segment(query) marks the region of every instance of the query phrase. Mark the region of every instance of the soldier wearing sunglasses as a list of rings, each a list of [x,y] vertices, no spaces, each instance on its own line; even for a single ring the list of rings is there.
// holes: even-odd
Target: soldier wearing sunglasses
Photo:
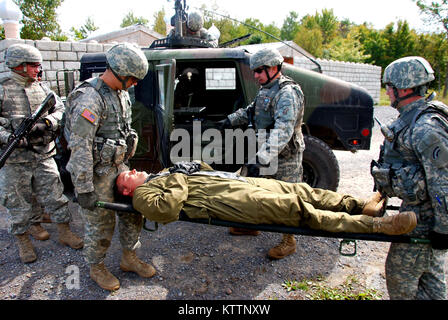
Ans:
[[[305,146],[301,128],[303,119],[304,107],[304,96],[300,86],[290,78],[282,75],[281,70],[284,59],[277,49],[265,48],[252,55],[250,61],[250,66],[256,80],[260,86],[260,90],[252,103],[245,108],[240,109],[230,115],[223,124],[223,128],[249,124],[257,131],[264,129],[268,132],[268,136],[265,143],[258,147],[256,161],[245,165],[248,177],[267,177],[288,182],[299,183],[302,179],[302,159]],[[296,252],[296,241],[293,235],[284,234],[281,243],[269,250],[268,256],[273,259],[279,259]],[[273,161],[277,161],[277,170],[273,175],[267,176],[260,175],[260,169],[269,165]],[[258,235],[259,231],[231,228],[230,233],[236,235]],[[269,135],[274,129],[277,135]]]

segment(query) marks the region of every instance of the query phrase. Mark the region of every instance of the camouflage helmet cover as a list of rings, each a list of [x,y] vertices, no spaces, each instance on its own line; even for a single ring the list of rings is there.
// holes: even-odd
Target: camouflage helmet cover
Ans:
[[[386,67],[383,77],[383,83],[388,84],[399,89],[405,89],[418,87],[428,83],[435,79],[433,69],[427,60],[421,57],[411,56],[399,59],[393,62]]]
[[[109,66],[116,74],[123,77],[132,76],[140,80],[144,78],[148,71],[148,62],[144,54],[141,49],[134,45],[127,43],[122,43],[114,46],[106,53],[106,59]]]
[[[14,68],[24,63],[42,63],[42,56],[39,50],[32,46],[24,44],[12,44],[7,50],[5,56],[5,60],[6,66],[10,68]]]
[[[197,11],[194,11],[188,14],[187,28],[188,27],[192,32],[196,32],[200,31],[204,24],[204,22],[203,17],[201,13]]]
[[[283,63],[284,59],[280,53],[277,49],[269,48],[265,48],[258,51],[250,57],[250,69],[254,70],[262,66],[267,66],[271,67],[275,66],[280,65]]]

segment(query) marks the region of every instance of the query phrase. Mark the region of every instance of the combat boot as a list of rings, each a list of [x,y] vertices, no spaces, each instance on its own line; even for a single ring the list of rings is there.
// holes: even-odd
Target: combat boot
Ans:
[[[272,248],[268,251],[268,256],[272,259],[281,259],[295,252],[296,250],[296,242],[295,238],[293,234],[283,234],[283,237],[281,243],[276,246]]]
[[[34,239],[42,241],[48,240],[50,238],[50,234],[42,227],[40,223],[34,223],[30,226],[29,231],[29,232]]]
[[[383,233],[389,235],[396,235],[405,234],[411,231],[416,227],[417,223],[417,218],[415,213],[411,211],[401,212],[397,214],[389,216],[374,218],[373,225],[373,233]]]
[[[118,279],[108,270],[104,264],[104,262],[102,262],[98,264],[94,264],[90,265],[90,275],[91,279],[97,283],[100,287],[106,290],[113,291],[118,290],[120,287],[120,283]]]
[[[41,217],[41,223],[52,223],[51,216],[47,213],[43,213]]]
[[[71,231],[69,227],[69,223],[65,223],[61,223],[57,224],[58,231],[59,235],[59,242],[72,248],[73,249],[79,249],[83,248],[84,244],[83,240],[77,236]]]
[[[243,228],[229,227],[229,233],[233,235],[245,235],[258,236],[260,233],[260,231],[249,229]]]
[[[155,268],[149,264],[145,263],[139,259],[136,255],[135,251],[130,250],[126,249],[123,249],[123,253],[120,265],[121,270],[127,272],[131,271],[136,273],[140,276],[144,278],[149,278],[153,276],[156,272]]]
[[[23,263],[30,263],[36,261],[37,257],[30,239],[28,233],[25,233],[20,235],[16,235],[17,242],[19,250],[19,254],[20,258]]]
[[[377,192],[366,202],[362,211],[362,214],[374,217],[379,217],[383,215],[385,210],[386,199],[388,199],[382,197],[381,193]]]

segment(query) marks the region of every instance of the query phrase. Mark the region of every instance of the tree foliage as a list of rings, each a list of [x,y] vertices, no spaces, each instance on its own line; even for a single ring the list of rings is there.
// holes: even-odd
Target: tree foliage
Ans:
[[[93,32],[97,30],[98,30],[98,28],[91,17],[88,17],[84,25],[77,29],[73,27],[69,30],[71,31],[73,35],[75,40],[78,40],[85,39]]]
[[[157,32],[162,35],[166,35],[167,34],[167,30],[165,20],[165,12],[163,8],[161,10],[157,11],[154,15],[154,19],[153,30]]]
[[[135,16],[133,12],[131,11],[132,12],[128,12],[123,19],[121,24],[120,25],[121,28],[123,28],[137,24],[141,24],[146,26],[149,24],[149,20],[141,16],[139,17]]]
[[[62,32],[60,26],[57,21],[56,9],[61,5],[64,0],[13,0],[19,7],[22,12],[23,16],[21,23],[23,24],[20,35],[22,39],[27,39],[38,40],[44,37],[48,37],[55,41],[63,38]]]

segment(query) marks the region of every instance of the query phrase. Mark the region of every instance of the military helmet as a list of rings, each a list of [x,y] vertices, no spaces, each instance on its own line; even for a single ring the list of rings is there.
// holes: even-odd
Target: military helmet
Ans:
[[[203,17],[201,13],[197,11],[194,11],[188,14],[188,16],[187,27],[193,32],[198,32],[203,26],[204,22]]]
[[[123,77],[127,77],[132,76],[140,80],[144,78],[148,71],[148,62],[142,50],[134,45],[127,43],[123,43],[113,46],[106,54],[106,59],[109,66],[112,71],[118,75]]]
[[[10,68],[14,68],[24,63],[42,63],[42,56],[39,50],[32,46],[24,44],[13,44],[8,48],[6,52],[5,59],[6,66]]]
[[[393,62],[386,67],[383,77],[383,83],[390,85],[398,89],[406,89],[419,87],[428,83],[435,79],[434,72],[431,66],[427,60],[421,57],[411,56],[399,59]]]
[[[254,70],[262,66],[266,66],[271,67],[275,66],[280,65],[283,63],[284,59],[280,53],[277,49],[269,48],[265,48],[258,51],[250,57],[250,69]]]

